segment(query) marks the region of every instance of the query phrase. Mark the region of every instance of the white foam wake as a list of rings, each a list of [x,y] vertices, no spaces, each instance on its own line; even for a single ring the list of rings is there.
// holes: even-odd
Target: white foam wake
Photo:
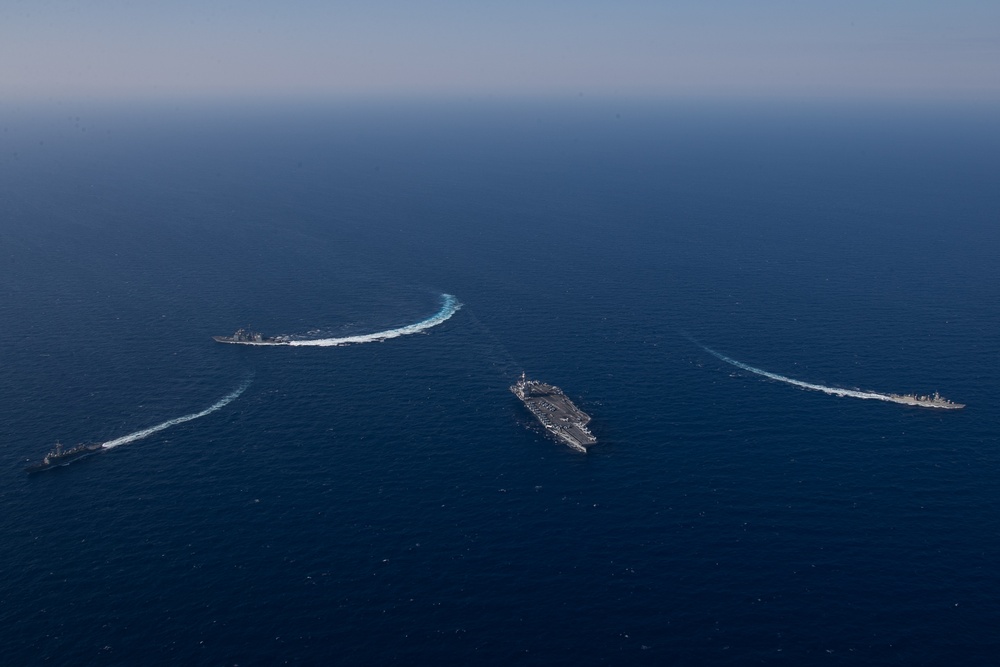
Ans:
[[[418,333],[439,325],[453,316],[462,306],[455,296],[443,293],[442,298],[443,302],[440,310],[429,318],[413,324],[379,332],[344,337],[309,340],[293,340],[287,341],[287,345],[294,346],[339,346],[382,341],[402,336]]]
[[[709,348],[702,346],[709,353],[725,362],[742,369],[758,375],[806,389],[818,391],[838,396],[846,396],[864,399],[870,399],[890,401],[894,400],[891,395],[872,392],[845,389],[825,386],[801,381],[757,368],[731,358]]]
[[[930,397],[918,397],[911,395],[890,394],[877,392],[846,389],[805,382],[760,369],[741,362],[701,345],[703,349],[719,359],[736,367],[761,376],[805,389],[817,391],[836,396],[873,400],[878,400],[914,406],[951,409],[965,407],[961,404],[953,403],[938,396]]]
[[[252,378],[248,378],[243,384],[204,410],[172,419],[151,427],[102,443],[104,449],[109,449],[128,444],[147,437],[176,425],[197,419],[213,413],[223,408],[238,398],[250,385]]]

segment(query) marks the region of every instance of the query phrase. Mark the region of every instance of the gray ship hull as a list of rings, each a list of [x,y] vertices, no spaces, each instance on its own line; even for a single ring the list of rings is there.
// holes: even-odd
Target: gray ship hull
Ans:
[[[551,436],[563,444],[579,452],[586,453],[589,447],[597,443],[597,439],[586,427],[592,418],[578,408],[558,387],[537,381],[528,381],[523,374],[521,380],[510,388]]]
[[[92,455],[102,452],[105,448],[100,444],[82,444],[67,450],[63,450],[61,445],[57,444],[56,448],[49,452],[42,461],[31,465],[25,468],[25,472],[30,474],[68,465],[73,462]]]
[[[239,329],[231,336],[212,336],[213,340],[221,343],[247,345],[261,346],[268,345],[289,345],[289,340],[285,337],[280,336],[272,337],[266,337],[259,333],[246,329]]]

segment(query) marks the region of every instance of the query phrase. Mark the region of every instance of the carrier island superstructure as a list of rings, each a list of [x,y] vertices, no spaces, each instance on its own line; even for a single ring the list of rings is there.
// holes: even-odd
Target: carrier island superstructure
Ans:
[[[534,380],[529,381],[523,372],[521,378],[510,389],[526,406],[548,432],[560,442],[575,450],[586,453],[588,448],[597,443],[597,438],[586,428],[591,418],[576,406],[558,387]]]

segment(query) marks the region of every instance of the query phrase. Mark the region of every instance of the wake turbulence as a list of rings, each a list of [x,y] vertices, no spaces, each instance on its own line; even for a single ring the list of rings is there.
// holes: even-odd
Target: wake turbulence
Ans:
[[[304,340],[294,339],[288,336],[265,337],[258,333],[242,329],[237,330],[232,336],[213,336],[214,340],[223,343],[262,346],[311,346],[324,347],[379,342],[402,336],[419,333],[441,324],[451,318],[462,306],[454,295],[442,294],[442,308],[438,312],[426,319],[416,323],[379,332],[344,337]]]
[[[962,409],[965,405],[950,401],[942,397],[936,392],[932,395],[898,394],[844,389],[805,382],[760,369],[731,358],[704,346],[700,346],[706,351],[721,360],[736,367],[754,374],[808,390],[818,391],[835,396],[884,401],[906,405],[919,407],[943,409]]]

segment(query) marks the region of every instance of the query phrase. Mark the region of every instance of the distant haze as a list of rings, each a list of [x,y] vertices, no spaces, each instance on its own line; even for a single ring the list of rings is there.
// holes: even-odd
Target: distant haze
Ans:
[[[108,97],[364,95],[429,94],[700,96],[856,98],[1000,99],[1000,2],[898,0],[838,3],[645,1],[461,2],[450,0],[407,2],[389,0],[329,2],[164,2],[9,0],[0,5],[0,95],[6,98],[79,96]]]

